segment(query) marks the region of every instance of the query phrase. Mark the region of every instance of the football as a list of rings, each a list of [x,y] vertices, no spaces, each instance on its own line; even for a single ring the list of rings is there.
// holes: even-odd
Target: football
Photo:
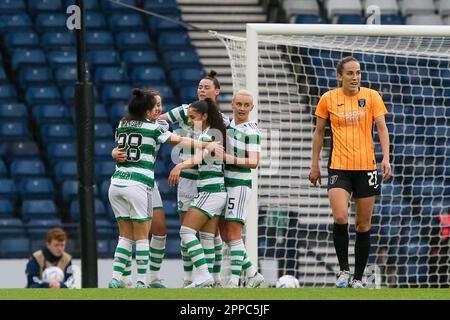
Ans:
[[[49,283],[54,281],[59,282],[63,281],[64,279],[64,274],[62,270],[59,267],[53,266],[45,269],[42,276],[42,280]]]
[[[298,288],[300,287],[298,279],[291,275],[284,275],[277,280],[276,284],[276,288]]]

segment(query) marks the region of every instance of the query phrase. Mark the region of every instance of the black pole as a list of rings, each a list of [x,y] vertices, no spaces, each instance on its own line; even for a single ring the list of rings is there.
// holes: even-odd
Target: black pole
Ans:
[[[78,191],[78,195],[80,222],[81,258],[82,276],[82,288],[97,288],[98,284],[97,273],[97,259],[95,213],[94,204],[94,166],[95,162],[94,155],[94,95],[93,84],[87,80],[86,74],[85,51],[85,17],[84,0],[76,0],[76,4],[80,9],[80,17],[81,23],[80,28],[76,30],[77,58],[77,70],[78,80],[75,85],[75,109],[77,133],[77,157],[78,180],[79,184]]]

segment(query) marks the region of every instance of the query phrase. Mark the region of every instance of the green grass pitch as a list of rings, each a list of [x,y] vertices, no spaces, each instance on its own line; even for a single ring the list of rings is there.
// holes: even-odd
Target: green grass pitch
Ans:
[[[68,290],[38,289],[0,289],[0,300],[450,300],[450,289],[376,289],[374,290],[364,289],[279,289],[267,288],[269,289],[90,289]]]

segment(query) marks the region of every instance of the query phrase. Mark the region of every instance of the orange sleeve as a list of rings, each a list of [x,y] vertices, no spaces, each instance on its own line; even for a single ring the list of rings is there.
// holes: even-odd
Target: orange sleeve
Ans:
[[[372,90],[372,94],[373,112],[373,117],[375,118],[379,116],[384,115],[388,113],[387,109],[382,99],[382,98],[378,92],[374,90]]]
[[[329,118],[328,105],[328,96],[329,96],[328,92],[324,94],[323,94],[320,99],[317,105],[316,112],[315,110],[315,115],[319,117],[324,119],[328,119]]]

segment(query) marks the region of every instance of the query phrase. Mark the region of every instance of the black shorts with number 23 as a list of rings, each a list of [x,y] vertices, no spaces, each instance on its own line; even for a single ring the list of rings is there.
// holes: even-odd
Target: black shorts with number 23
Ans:
[[[350,193],[353,193],[353,197],[357,198],[361,198],[368,197],[376,195],[380,195],[381,184],[381,176],[377,174],[377,170],[338,170],[328,168],[328,190],[335,188],[342,188],[346,190]]]

